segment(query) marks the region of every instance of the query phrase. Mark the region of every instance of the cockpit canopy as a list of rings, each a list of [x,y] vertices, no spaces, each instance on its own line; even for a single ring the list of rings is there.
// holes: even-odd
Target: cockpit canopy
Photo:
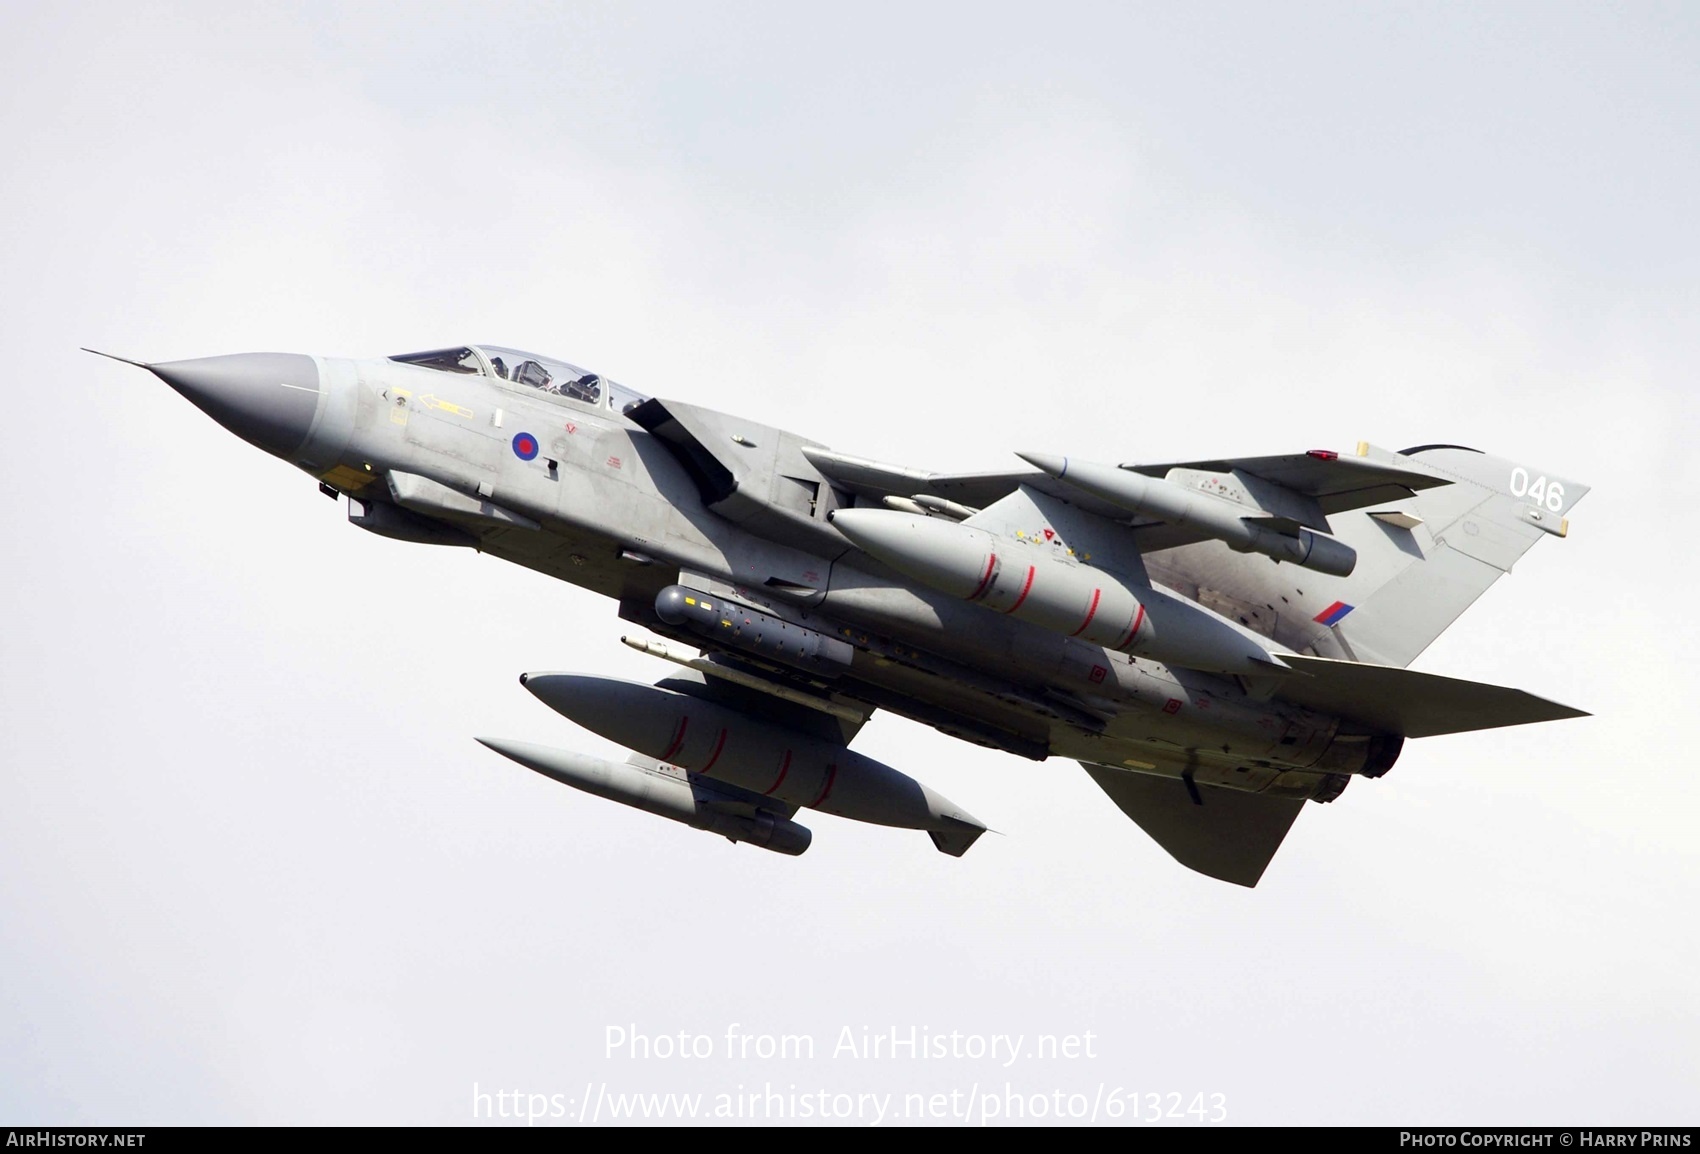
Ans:
[[[485,345],[434,350],[393,356],[389,360],[439,371],[492,377],[585,405],[610,408],[621,413],[649,398],[597,374],[551,357],[493,345]]]

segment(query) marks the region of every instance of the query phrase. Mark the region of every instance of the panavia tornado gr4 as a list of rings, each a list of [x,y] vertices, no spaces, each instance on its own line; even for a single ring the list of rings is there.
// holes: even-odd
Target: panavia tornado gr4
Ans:
[[[879,708],[1021,758],[1073,758],[1129,817],[1183,865],[1224,881],[1254,886],[1306,803],[1333,803],[1355,778],[1387,774],[1408,738],[1575,717],[1580,711],[1516,690],[1412,671],[1405,667],[1538,539],[1566,535],[1566,514],[1587,487],[1532,466],[1452,445],[1113,465],[1034,451],[1011,470],[951,475],[859,457],[754,421],[634,390],[554,358],[493,346],[466,346],[364,361],[266,352],[142,365],[232,432],[309,473],[360,529],[419,544],[470,547],[607,595],[642,633],[625,642],[677,667],[652,686],[579,673],[526,673],[521,684],[554,711],[632,751],[626,763],[491,737],[485,746],[553,780],[662,817],[780,853],[801,854],[812,840],[798,809],[927,833],[941,852],[961,856],[986,829],[974,815],[909,776],[848,748]]]

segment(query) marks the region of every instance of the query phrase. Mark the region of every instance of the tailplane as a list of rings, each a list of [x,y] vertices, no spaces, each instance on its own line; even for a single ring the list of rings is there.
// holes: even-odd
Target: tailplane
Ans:
[[[1259,794],[1195,785],[1183,780],[1129,772],[1113,767],[1081,762],[1085,769],[1112,800],[1168,853],[1184,866],[1211,877],[1246,887],[1255,887],[1306,802],[1302,798],[1272,798]]]

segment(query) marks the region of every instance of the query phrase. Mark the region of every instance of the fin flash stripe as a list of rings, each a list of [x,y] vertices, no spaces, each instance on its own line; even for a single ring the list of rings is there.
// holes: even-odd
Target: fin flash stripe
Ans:
[[[1337,624],[1356,607],[1340,601],[1336,601],[1312,619],[1318,623],[1331,627]]]

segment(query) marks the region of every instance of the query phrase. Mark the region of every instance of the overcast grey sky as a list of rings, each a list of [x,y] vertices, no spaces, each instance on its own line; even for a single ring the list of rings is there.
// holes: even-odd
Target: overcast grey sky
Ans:
[[[0,1123],[472,1122],[472,1087],[541,1093],[799,1091],[1221,1094],[1231,1122],[1699,1122],[1699,791],[1693,771],[1695,401],[1700,24],[1691,5],[482,5],[40,5],[1,16],[0,316],[8,346],[0,708]],[[402,545],[357,532],[306,477],[240,443],[144,373],[74,351],[85,344],[152,361],[268,348],[363,357],[470,340],[536,347],[656,393],[758,417],[855,453],[936,468],[1004,468],[1019,448],[1121,460],[1449,441],[1479,446],[1594,485],[1565,540],[1542,543],[1417,663],[1429,671],[1520,686],[1593,711],[1592,719],[1412,743],[1391,775],[1305,813],[1257,891],[1215,884],[1170,862],[1070,762],[1022,763],[882,715],[856,747],[925,781],[1000,829],[957,862],[918,836],[819,817],[805,858],[765,855],[561,788],[480,748],[475,733],[610,753],[517,686],[520,671],[565,668],[650,680],[665,671],[620,645],[613,604],[485,557]],[[1095,1058],[1043,1061],[834,1059],[842,1027],[987,1035],[1095,1034]],[[604,1053],[608,1026],[717,1039],[712,1059],[637,1061]],[[814,1037],[814,1062],[734,1061],[723,1052],[730,1028]]]

